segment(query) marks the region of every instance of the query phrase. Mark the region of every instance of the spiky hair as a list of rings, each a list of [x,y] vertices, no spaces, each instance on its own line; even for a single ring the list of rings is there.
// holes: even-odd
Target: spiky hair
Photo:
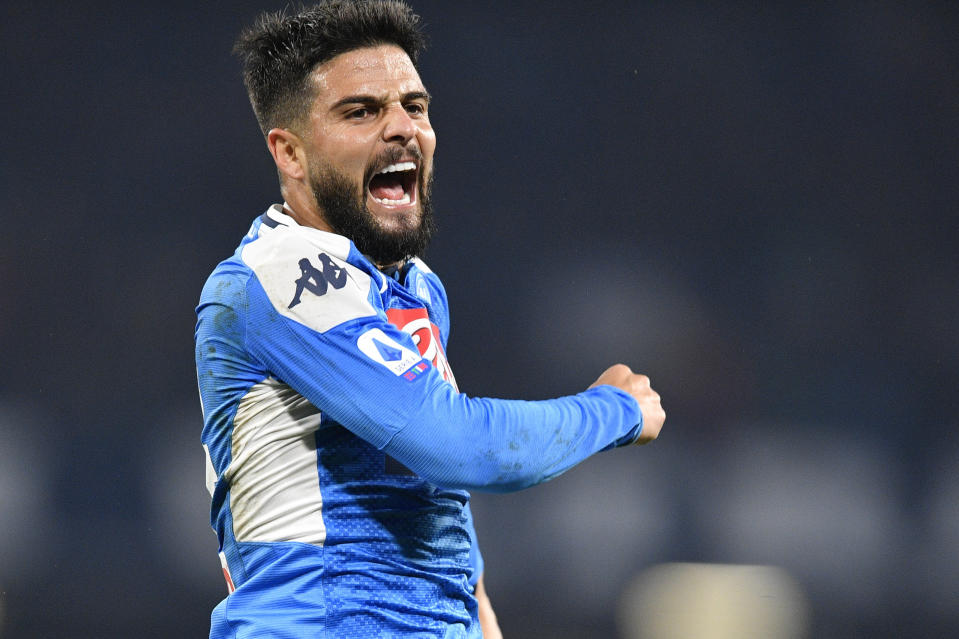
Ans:
[[[244,82],[257,120],[265,136],[271,128],[293,126],[303,121],[315,96],[309,77],[315,67],[342,53],[365,47],[392,44],[404,50],[415,65],[426,40],[419,26],[420,19],[405,2],[398,0],[327,0],[308,8],[301,8],[296,14],[288,15],[286,11],[262,13],[252,26],[244,30],[236,41],[233,51],[243,62]]]

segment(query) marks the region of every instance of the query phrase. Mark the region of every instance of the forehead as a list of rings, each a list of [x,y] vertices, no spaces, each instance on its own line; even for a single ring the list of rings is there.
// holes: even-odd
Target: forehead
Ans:
[[[379,97],[384,94],[397,93],[401,94],[413,91],[423,91],[423,86],[420,77],[408,55],[399,47],[392,45],[383,45],[352,50],[336,56],[317,67],[313,72],[314,81],[317,89],[317,101],[321,103],[330,103],[350,95],[370,95]]]

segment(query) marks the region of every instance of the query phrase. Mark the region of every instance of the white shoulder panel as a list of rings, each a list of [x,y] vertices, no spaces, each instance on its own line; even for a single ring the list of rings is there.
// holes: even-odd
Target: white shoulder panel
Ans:
[[[321,414],[316,407],[288,386],[271,377],[252,387],[240,402],[234,421],[232,440],[232,461],[223,476],[230,482],[230,510],[233,518],[234,534],[237,541],[292,541],[320,545],[325,542],[326,532],[323,516],[323,503],[317,469],[317,455],[314,433],[320,426]]]
[[[372,280],[365,272],[347,263],[345,257],[349,251],[349,241],[341,237],[324,233],[303,234],[284,229],[275,231],[246,245],[242,252],[242,260],[251,267],[274,307],[279,313],[319,332],[324,332],[348,320],[375,315],[376,311],[368,300]]]

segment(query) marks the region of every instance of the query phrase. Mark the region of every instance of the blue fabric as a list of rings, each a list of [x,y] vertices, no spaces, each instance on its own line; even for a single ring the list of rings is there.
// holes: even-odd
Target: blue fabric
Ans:
[[[215,269],[201,295],[196,333],[197,372],[205,422],[202,437],[217,475],[210,515],[237,590],[215,609],[210,637],[479,637],[477,612],[472,590],[483,566],[469,509],[469,489],[508,492],[546,481],[599,451],[635,441],[642,427],[639,405],[627,393],[605,386],[554,400],[531,402],[473,398],[457,391],[444,353],[450,328],[446,294],[438,277],[417,260],[407,267],[400,281],[385,277],[349,243],[297,225],[274,209],[257,219],[235,254]],[[237,471],[232,430],[239,404],[254,387],[269,379],[290,386],[322,414],[322,425],[312,434],[326,539],[322,545],[277,540],[237,541],[227,471]],[[350,308],[369,308],[322,330],[290,314],[292,308],[351,299]],[[261,279],[256,273],[275,273],[246,263],[244,249],[256,241],[269,266],[288,266],[289,280]],[[366,280],[369,288],[353,293],[349,284]],[[371,353],[361,350],[365,339],[373,345]],[[323,313],[339,309],[317,306]]]

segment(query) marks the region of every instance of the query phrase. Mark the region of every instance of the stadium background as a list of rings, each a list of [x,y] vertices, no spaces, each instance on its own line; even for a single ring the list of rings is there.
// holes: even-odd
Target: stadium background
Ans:
[[[959,446],[956,399],[959,382],[959,8],[956,4],[852,3],[821,5],[524,2],[450,3],[415,1],[432,39],[420,70],[435,99],[431,116],[438,135],[436,202],[441,230],[426,258],[449,288],[454,320],[449,356],[462,389],[474,395],[537,398],[578,391],[611,362],[622,360],[650,375],[670,415],[660,441],[648,448],[605,453],[546,486],[507,496],[476,496],[475,506],[493,600],[508,637],[614,637],[628,585],[651,566],[674,561],[780,565],[796,582],[808,607],[809,637],[940,637],[959,631]],[[199,3],[5,2],[0,10],[3,152],[0,194],[0,637],[201,637],[224,590],[207,517],[192,350],[193,305],[212,266],[232,251],[254,216],[278,198],[273,167],[255,126],[230,50],[234,36],[260,10],[284,3],[243,1]]]

